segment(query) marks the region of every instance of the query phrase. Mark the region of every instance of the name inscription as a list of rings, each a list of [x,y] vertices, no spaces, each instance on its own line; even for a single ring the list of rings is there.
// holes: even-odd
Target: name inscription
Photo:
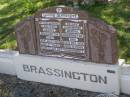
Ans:
[[[76,72],[64,70],[56,69],[58,68],[43,67],[44,66],[40,67],[39,67],[32,65],[23,64],[23,71],[32,73],[41,74],[48,76],[63,78],[67,79],[83,81],[102,84],[107,84],[107,76],[103,76],[94,74],[90,74],[85,72],[86,73],[82,72]]]
[[[79,18],[78,14],[70,14],[56,13],[43,13],[42,16],[44,18],[58,18],[71,19],[78,19]]]

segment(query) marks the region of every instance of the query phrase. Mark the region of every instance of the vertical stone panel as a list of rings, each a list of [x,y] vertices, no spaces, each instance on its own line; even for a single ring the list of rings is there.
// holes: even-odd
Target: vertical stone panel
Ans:
[[[34,18],[33,17],[29,17],[25,20],[24,20],[16,25],[16,34],[17,42],[20,53],[27,54],[25,53],[32,54],[36,54],[36,44],[35,33],[35,29]]]
[[[105,23],[98,22],[100,23],[100,36],[101,46],[101,50],[99,51],[103,52],[99,55],[101,55],[100,58],[101,58],[100,61],[101,63],[105,63],[116,64],[118,60],[117,56],[116,58],[117,54],[117,45],[116,41],[117,43],[116,38],[116,32],[112,30],[109,26],[110,25],[106,25]],[[103,55],[102,57],[102,53],[104,53]]]
[[[100,62],[102,63],[103,61],[103,63],[107,62],[108,63],[112,63],[112,55],[111,42],[111,34],[108,34],[110,33],[102,30],[100,32],[100,39],[101,43],[100,41],[101,48],[100,53]]]
[[[118,59],[117,54],[117,49],[116,36],[116,32],[110,27],[108,27],[110,26],[106,24],[102,21],[94,18],[93,19],[92,18],[88,24],[89,26],[88,25],[89,29],[89,33],[90,49],[90,59],[95,62],[102,63],[116,64]]]
[[[117,34],[116,30],[112,27],[110,27],[110,28],[112,35],[111,41],[112,47],[112,61],[113,63],[117,63],[118,61],[118,54],[117,41]]]
[[[100,43],[99,34],[100,36],[99,30],[94,24],[94,22],[89,22],[88,25],[89,31],[89,35],[90,49],[90,60],[94,62],[99,62],[100,56],[99,58],[100,48]]]

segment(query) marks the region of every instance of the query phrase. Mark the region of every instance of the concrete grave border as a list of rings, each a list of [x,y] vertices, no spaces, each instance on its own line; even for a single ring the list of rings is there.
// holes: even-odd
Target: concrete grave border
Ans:
[[[119,59],[119,61],[118,65],[117,65],[99,64],[90,62],[80,63],[80,61],[77,61],[76,63],[72,60],[65,59],[53,58],[42,57],[38,56],[28,55],[19,54],[18,51],[0,50],[0,73],[12,75],[15,75],[20,78],[24,80],[26,80],[38,82],[53,84],[64,86],[72,88],[77,88],[83,90],[88,90],[96,92],[110,93],[114,93],[119,95],[119,93],[123,93],[130,94],[130,87],[127,86],[130,86],[130,65],[125,64],[124,60],[123,59]],[[64,83],[61,82],[61,78],[58,82],[58,80],[54,78],[51,79],[54,79],[54,81],[50,80],[51,78],[46,76],[39,75],[35,75],[33,71],[33,73],[28,73],[23,71],[21,66],[23,65],[20,63],[44,63],[48,62],[48,64],[44,65],[45,64],[40,64],[43,66],[47,66],[45,65],[52,67],[53,69],[55,64],[56,65],[54,62],[61,62],[62,60],[62,66],[58,64],[57,66],[62,69],[63,67],[69,70],[76,71],[74,70],[81,72],[81,71],[83,68],[87,70],[86,72],[89,73],[96,72],[96,74],[98,74],[102,72],[102,75],[104,75],[104,70],[109,69],[107,68],[114,70],[116,67],[118,72],[118,73],[116,78],[113,78],[113,76],[110,77],[111,83],[109,86],[105,86],[101,85],[101,86],[95,84],[92,85],[91,83],[85,85],[82,81],[80,82],[78,81],[79,85],[73,84],[73,80],[68,81],[70,82],[65,81]],[[65,64],[64,63],[65,60],[69,60],[66,62],[71,64],[68,66]],[[94,71],[90,70],[90,72],[87,68],[92,69],[93,67]],[[39,64],[35,64],[36,66],[40,66],[41,65]],[[109,71],[107,72],[113,73],[113,71]],[[50,63],[52,62],[54,64],[52,65]],[[109,74],[105,75],[107,76],[109,76]],[[66,84],[71,83],[68,85]],[[101,71],[98,70],[102,69],[101,70]],[[113,86],[114,88],[114,89],[112,88]],[[75,65],[76,65],[78,66],[74,66]],[[78,67],[81,66],[80,68]],[[116,82],[118,83],[113,83]],[[75,68],[77,67],[77,69]],[[113,75],[112,73],[111,75]],[[96,87],[98,86],[98,88]]]

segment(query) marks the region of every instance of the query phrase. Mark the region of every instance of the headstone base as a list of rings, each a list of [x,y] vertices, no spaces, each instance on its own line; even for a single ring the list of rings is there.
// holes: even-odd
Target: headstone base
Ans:
[[[45,57],[21,54],[15,58],[15,64],[17,68],[17,76],[22,79],[30,81],[34,81],[44,83],[58,85],[73,88],[84,90],[92,91],[97,92],[110,93],[119,94],[120,92],[120,86],[119,79],[120,71],[120,67],[121,66],[117,65],[99,64],[90,62],[86,62],[71,60],[59,58]]]
[[[119,60],[118,64],[114,65],[102,64],[98,64],[90,62],[86,62],[76,61],[58,58],[44,57],[28,55],[20,54],[16,51],[0,50],[0,73],[12,75],[16,75],[21,79],[25,80],[38,82],[52,84],[63,86],[67,87],[80,89],[83,90],[94,91],[92,92],[112,93],[119,94],[121,89],[121,93],[130,94],[130,88],[128,87],[130,82],[130,65],[127,64],[126,65],[124,60],[120,59]],[[41,69],[36,69],[39,68]],[[107,78],[107,83],[106,81]],[[23,67],[24,65],[24,69]]]

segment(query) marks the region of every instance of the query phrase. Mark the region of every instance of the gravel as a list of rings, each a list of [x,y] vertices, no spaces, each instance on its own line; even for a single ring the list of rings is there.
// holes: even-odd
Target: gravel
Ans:
[[[0,74],[0,97],[97,97],[95,96],[100,97],[130,97],[130,95],[121,94],[120,96],[104,96],[100,94],[102,93],[97,93],[86,91],[75,89],[68,88],[59,86],[52,85],[40,83],[34,82],[26,81],[19,79],[15,76],[6,75],[4,74]],[[97,96],[98,95],[100,96]]]

